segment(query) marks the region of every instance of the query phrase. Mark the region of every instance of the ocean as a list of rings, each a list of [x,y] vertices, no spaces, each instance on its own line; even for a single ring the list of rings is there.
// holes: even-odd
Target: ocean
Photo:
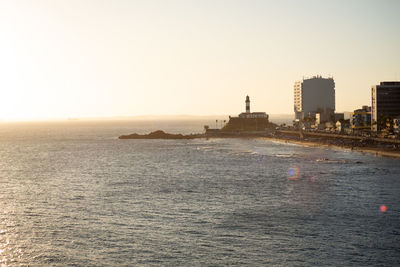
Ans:
[[[131,140],[119,140],[118,135],[134,133],[144,133],[159,129],[172,133],[197,133],[203,131],[203,125],[216,122],[194,121],[68,121],[48,123],[0,123],[0,264],[7,266],[203,266],[244,265],[249,266],[400,266],[400,160],[344,150],[309,147],[260,139]]]

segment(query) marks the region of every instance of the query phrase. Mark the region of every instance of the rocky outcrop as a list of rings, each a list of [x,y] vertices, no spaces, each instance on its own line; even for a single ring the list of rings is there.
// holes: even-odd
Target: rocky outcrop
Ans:
[[[129,135],[125,135],[119,136],[119,139],[189,139],[200,138],[204,136],[201,134],[181,135],[183,134],[173,134],[165,133],[164,131],[158,130],[159,131],[155,131],[148,134],[143,134],[143,135],[135,133]]]

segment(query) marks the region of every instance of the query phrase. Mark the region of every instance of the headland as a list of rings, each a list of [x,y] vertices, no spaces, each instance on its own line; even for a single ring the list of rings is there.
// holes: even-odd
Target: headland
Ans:
[[[192,135],[175,134],[165,133],[165,132],[161,130],[157,130],[148,134],[139,134],[135,133],[127,135],[123,135],[119,136],[119,139],[192,139],[199,138],[203,137],[203,134],[190,134]]]

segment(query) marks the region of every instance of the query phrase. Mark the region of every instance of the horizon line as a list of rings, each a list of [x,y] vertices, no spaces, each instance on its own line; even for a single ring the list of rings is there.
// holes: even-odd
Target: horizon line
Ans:
[[[119,121],[128,120],[155,120],[160,119],[173,120],[177,120],[187,118],[200,119],[204,118],[210,119],[214,118],[218,119],[222,117],[228,117],[233,115],[225,114],[197,115],[193,114],[166,114],[162,115],[158,114],[148,114],[146,115],[127,115],[105,116],[97,116],[67,117],[57,117],[35,118],[26,118],[4,119],[0,118],[0,123],[20,123],[27,122],[25,123],[42,122],[62,122],[85,121],[98,121],[102,120],[104,121],[121,120]],[[294,113],[272,113],[268,116],[294,116]],[[336,112],[338,113],[349,112],[347,111]]]
[[[164,115],[152,114],[146,115],[131,115],[109,116],[93,116],[71,117],[57,117],[35,118],[27,118],[5,119],[0,119],[0,123],[25,122],[61,122],[84,121],[88,121],[111,120],[135,120],[152,119],[163,118],[171,120],[183,118],[207,118],[218,117],[216,118],[224,117],[228,117],[233,115],[225,114],[198,115],[188,114],[168,114]],[[293,114],[287,113],[279,113],[275,114],[268,114],[275,116],[279,115],[284,116],[290,116]]]

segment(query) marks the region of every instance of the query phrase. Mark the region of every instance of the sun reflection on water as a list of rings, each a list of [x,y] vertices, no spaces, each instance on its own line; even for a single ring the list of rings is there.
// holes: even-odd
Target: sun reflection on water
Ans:
[[[21,265],[26,265],[26,262],[23,262],[23,253],[22,249],[18,245],[18,234],[19,230],[17,226],[18,224],[14,221],[16,213],[13,209],[7,209],[1,214],[0,229],[0,266]]]

